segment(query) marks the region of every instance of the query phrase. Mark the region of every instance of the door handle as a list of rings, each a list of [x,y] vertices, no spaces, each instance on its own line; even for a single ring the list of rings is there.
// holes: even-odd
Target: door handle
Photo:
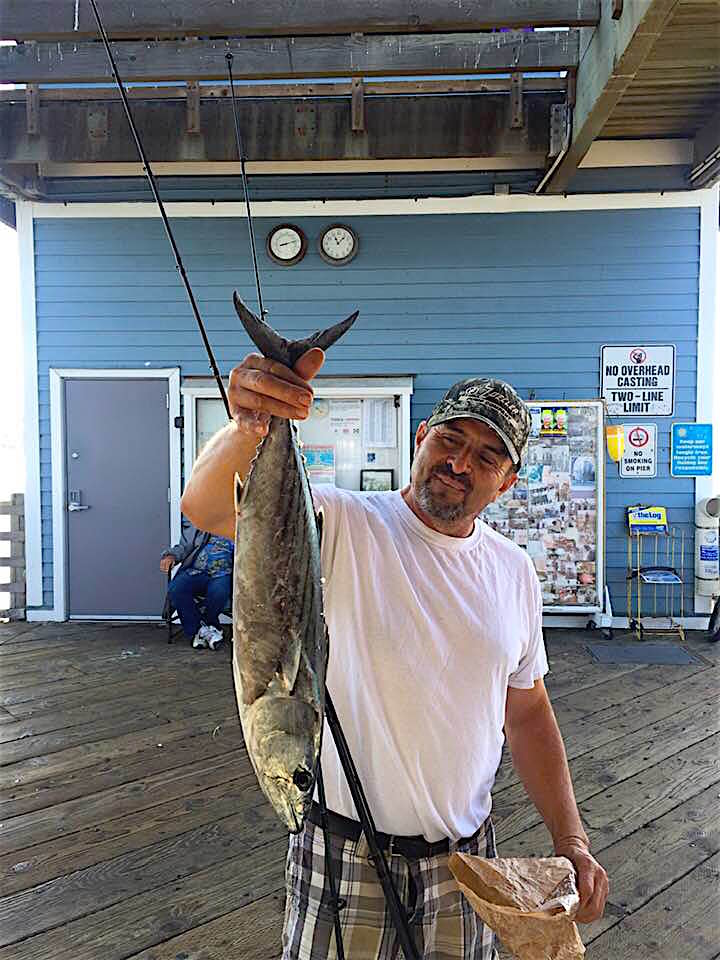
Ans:
[[[73,512],[82,511],[90,509],[90,505],[82,505],[76,502],[70,502],[68,505],[68,511]]]

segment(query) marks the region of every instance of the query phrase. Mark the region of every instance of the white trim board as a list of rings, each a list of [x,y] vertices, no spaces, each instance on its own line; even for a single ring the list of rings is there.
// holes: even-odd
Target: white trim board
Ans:
[[[24,396],[25,518],[26,592],[26,607],[41,606],[43,602],[42,561],[42,540],[40,464],[39,410],[35,282],[34,227],[31,202],[16,200],[16,224],[18,236],[19,259],[20,297],[24,362]]]
[[[720,183],[703,192],[703,198],[700,207],[700,245],[698,323],[696,422],[714,424],[712,476],[708,477],[697,477],[695,483],[695,502],[720,494],[720,386],[717,381],[720,364],[720,296],[718,273],[720,266],[720,247],[718,229],[718,211],[720,199]],[[700,613],[710,613],[712,609],[712,598],[700,595],[696,590],[694,600],[695,610]]]
[[[715,195],[716,187],[702,190],[681,192],[554,196],[517,194],[407,199],[337,200],[276,200],[251,202],[252,216],[273,218],[430,215],[489,213],[568,212],[591,210],[667,208],[690,208],[702,206],[707,196]],[[114,202],[88,203],[77,201],[58,203],[32,202],[32,212],[35,219],[138,218],[159,218],[157,206],[149,202]],[[180,218],[244,217],[247,213],[243,202],[202,202],[171,202],[164,205],[169,217]]]
[[[307,174],[449,172],[467,171],[490,172],[545,167],[546,154],[539,153],[514,156],[434,158],[362,159],[291,161],[248,161],[246,167],[248,175],[286,175]],[[693,140],[655,139],[651,140],[618,140],[594,141],[580,164],[580,168],[612,168],[636,166],[690,165],[693,159]],[[144,176],[140,162],[113,162],[105,163],[40,161],[40,176],[95,178]],[[158,162],[152,165],[157,176],[203,176],[238,175],[238,161],[187,162]]]
[[[28,611],[27,620],[44,619],[55,621],[67,619],[66,543],[65,434],[64,403],[62,386],[65,379],[136,379],[141,378],[164,379],[168,381],[169,452],[170,462],[170,526],[172,543],[180,539],[180,443],[179,432],[174,425],[174,418],[180,413],[180,373],[178,368],[137,369],[133,368],[113,369],[93,368],[49,368],[52,477],[53,578],[54,604],[53,609]]]

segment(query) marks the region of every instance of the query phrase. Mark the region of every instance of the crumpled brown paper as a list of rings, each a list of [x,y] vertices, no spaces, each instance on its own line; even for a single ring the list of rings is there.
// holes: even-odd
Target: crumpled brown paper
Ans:
[[[485,923],[493,929],[505,946],[519,960],[583,960],[585,949],[573,920],[579,905],[573,865],[567,858],[498,858],[488,859],[456,852],[449,858],[449,866],[462,892]]]

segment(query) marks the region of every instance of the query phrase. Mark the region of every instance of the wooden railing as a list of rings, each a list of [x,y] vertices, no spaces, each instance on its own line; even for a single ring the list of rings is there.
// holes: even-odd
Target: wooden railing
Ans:
[[[10,515],[10,531],[0,530],[0,541],[10,541],[10,556],[0,556],[0,568],[10,568],[10,582],[0,582],[0,594],[10,594],[10,608],[0,609],[0,617],[15,620],[26,619],[26,574],[25,543],[24,494],[13,494],[9,501],[0,502],[0,516]]]

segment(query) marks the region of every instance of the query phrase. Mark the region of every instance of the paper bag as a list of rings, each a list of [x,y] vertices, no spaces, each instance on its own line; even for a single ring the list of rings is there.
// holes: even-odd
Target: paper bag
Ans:
[[[461,891],[485,923],[493,929],[507,949],[519,960],[583,960],[585,949],[573,920],[579,905],[573,864],[565,857],[539,858],[498,858],[488,859],[456,852],[449,858],[449,866]]]

